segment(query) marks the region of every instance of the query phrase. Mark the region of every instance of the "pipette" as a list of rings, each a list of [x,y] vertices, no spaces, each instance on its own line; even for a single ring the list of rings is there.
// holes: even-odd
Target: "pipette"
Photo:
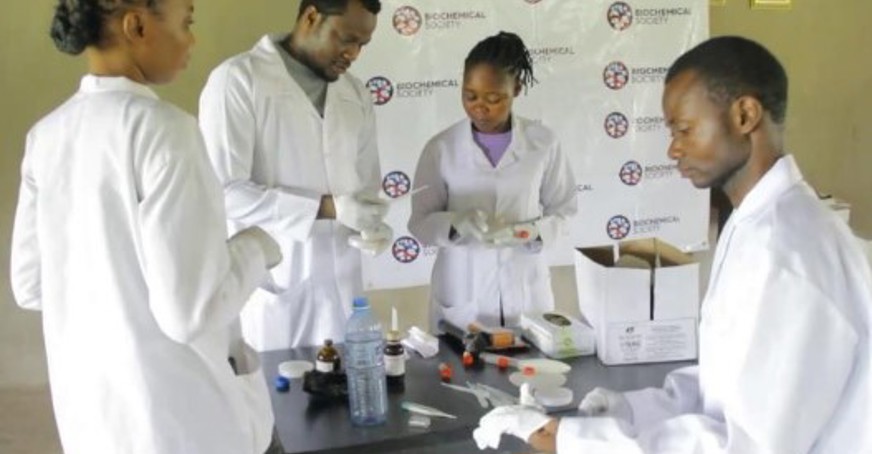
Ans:
[[[401,406],[402,408],[410,412],[427,416],[436,417],[441,417],[451,419],[455,419],[458,417],[438,409],[417,403],[406,401],[402,401]]]

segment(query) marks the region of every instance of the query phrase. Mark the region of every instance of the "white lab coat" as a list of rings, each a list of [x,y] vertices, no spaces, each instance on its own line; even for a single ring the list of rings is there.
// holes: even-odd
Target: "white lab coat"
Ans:
[[[346,74],[328,86],[323,119],[288,71],[275,44],[282,36],[264,36],[252,50],[232,58],[218,66],[210,76],[200,100],[200,120],[212,164],[225,189],[225,200],[231,231],[256,224],[269,232],[280,244],[284,259],[272,272],[274,284],[269,290],[257,290],[242,316],[243,332],[247,341],[259,351],[320,344],[326,338],[343,340],[345,321],[350,314],[353,297],[362,294],[360,251],[349,246],[347,240],[352,231],[336,221],[315,219],[323,194],[344,195],[366,190],[377,193],[381,177],[376,143],[375,120],[370,94],[357,78]]]
[[[253,351],[230,346],[231,329],[248,295],[266,275],[266,259],[259,244],[250,237],[227,241],[220,187],[210,169],[196,119],[158,98],[149,88],[126,79],[85,76],[76,95],[35,125],[28,135],[12,243],[11,282],[16,302],[25,309],[41,310],[54,410],[64,451],[68,454],[261,454],[269,444],[273,421],[267,390]],[[236,377],[227,360],[231,349],[247,354],[236,363],[248,363],[252,372]]]
[[[522,312],[553,310],[554,303],[547,260],[542,248],[535,244],[517,247],[488,248],[479,243],[449,240],[452,213],[479,209],[508,223],[524,222],[537,219],[542,245],[547,246],[566,231],[566,222],[577,210],[576,185],[568,160],[561,150],[556,136],[544,125],[514,115],[512,121],[512,140],[495,169],[473,138],[471,121],[464,119],[433,137],[426,145],[419,160],[414,183],[416,187],[430,186],[413,196],[409,230],[423,243],[439,247],[431,282],[431,322],[444,319],[464,329],[471,321],[479,321],[490,326],[499,326],[501,304],[507,327],[517,325]]]
[[[699,366],[679,370],[667,377],[665,389],[649,389],[625,393],[634,412],[634,424],[623,424],[611,418],[571,418],[562,420],[557,434],[558,453],[734,453],[738,454],[869,453],[872,449],[869,427],[872,416],[869,336],[872,282],[868,265],[845,223],[820,204],[812,190],[806,185],[791,156],[785,156],[758,182],[729,219],[717,247],[708,291],[702,307]]]

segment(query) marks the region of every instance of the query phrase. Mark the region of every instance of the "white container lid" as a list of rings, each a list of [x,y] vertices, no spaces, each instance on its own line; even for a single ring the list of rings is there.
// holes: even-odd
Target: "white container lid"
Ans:
[[[293,360],[295,361],[287,361],[283,362],[278,365],[278,371],[279,375],[289,379],[301,378],[305,372],[312,371],[314,367],[313,363],[309,361]]]

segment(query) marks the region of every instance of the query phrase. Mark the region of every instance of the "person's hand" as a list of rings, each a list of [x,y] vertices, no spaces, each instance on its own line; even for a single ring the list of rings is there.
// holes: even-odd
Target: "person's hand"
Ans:
[[[524,383],[521,388],[520,405],[504,406],[498,407],[491,411],[481,418],[479,425],[473,432],[473,436],[479,449],[492,448],[498,448],[501,436],[506,433],[517,437],[527,443],[532,435],[547,425],[552,419],[545,414],[543,407],[536,405],[530,394],[529,384]]]
[[[485,236],[485,242],[496,247],[512,247],[526,244],[539,238],[539,230],[537,226],[534,222],[526,222],[507,225],[494,229]]]
[[[586,416],[608,416],[626,420],[627,421],[632,421],[633,417],[632,407],[622,393],[613,391],[603,388],[597,387],[586,395],[582,400],[578,408],[580,412]]]
[[[359,234],[351,235],[348,239],[349,245],[375,256],[380,254],[386,250],[390,245],[393,238],[393,230],[387,223],[382,223],[374,228],[362,230]]]
[[[452,218],[451,224],[460,239],[473,238],[481,242],[489,229],[488,222],[488,216],[484,211],[476,209],[455,213]]]
[[[276,241],[267,233],[259,227],[253,226],[240,231],[234,235],[234,238],[238,237],[242,238],[247,237],[252,238],[260,247],[265,257],[267,268],[272,268],[281,262],[283,258],[280,248]]]
[[[361,192],[356,194],[350,195],[334,196],[333,200],[335,207],[335,214],[338,221],[349,228],[358,232],[377,229],[383,222],[389,210],[389,203],[385,200],[380,198],[374,194]]]

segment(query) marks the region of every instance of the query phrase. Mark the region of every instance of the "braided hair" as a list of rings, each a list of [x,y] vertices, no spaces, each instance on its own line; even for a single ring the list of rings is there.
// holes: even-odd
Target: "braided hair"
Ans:
[[[143,5],[155,11],[160,0],[58,0],[50,31],[50,35],[57,49],[68,54],[77,55],[83,52],[86,47],[99,44],[105,38],[103,29],[105,20],[123,8],[136,5]]]
[[[464,65],[464,73],[479,64],[486,63],[492,65],[513,77],[526,89],[538,82],[534,76],[532,59],[529,51],[520,37],[515,33],[501,31],[497,34],[489,37],[477,43],[466,57]]]

